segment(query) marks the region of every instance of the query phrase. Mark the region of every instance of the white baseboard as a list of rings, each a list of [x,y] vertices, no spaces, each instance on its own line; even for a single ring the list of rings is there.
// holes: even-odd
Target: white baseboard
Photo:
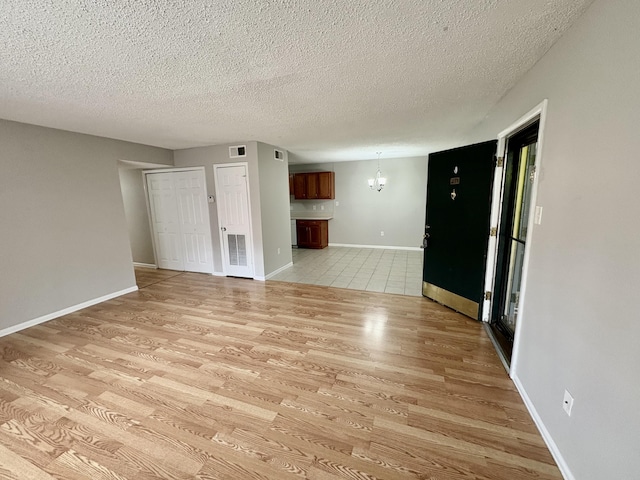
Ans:
[[[8,327],[4,329],[0,330],[0,337],[8,335],[22,330],[48,321],[74,312],[103,302],[115,298],[138,290],[137,285],[126,289],[93,299],[52,313]]]
[[[360,248],[383,249],[395,250],[416,251],[422,251],[423,249],[419,247],[392,246],[369,245],[349,244],[329,243],[328,246],[343,247]]]
[[[267,275],[266,275],[265,279],[267,280],[278,274],[287,269],[293,266],[293,262],[290,262],[282,267],[281,267]]]
[[[515,375],[512,379],[529,412],[537,427],[542,437],[550,451],[559,468],[562,475],[565,480],[575,480],[575,478],[568,466],[557,446],[543,422],[519,378]]]
[[[224,272],[218,272],[214,271],[212,274],[214,276],[226,276]]]
[[[133,262],[133,264],[134,266],[147,268],[156,269],[158,268],[157,265],[153,264],[141,263],[137,262]]]

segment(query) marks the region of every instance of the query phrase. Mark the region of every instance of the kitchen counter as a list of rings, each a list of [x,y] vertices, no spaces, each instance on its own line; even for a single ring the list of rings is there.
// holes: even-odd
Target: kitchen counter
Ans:
[[[333,214],[327,214],[319,213],[311,212],[313,213],[305,212],[295,212],[291,211],[290,216],[291,220],[329,220],[333,218]]]

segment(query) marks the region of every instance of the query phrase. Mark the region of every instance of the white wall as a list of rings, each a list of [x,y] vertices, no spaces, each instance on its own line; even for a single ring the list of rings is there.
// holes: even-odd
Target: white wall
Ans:
[[[533,230],[527,292],[520,327],[522,334],[515,379],[520,382],[565,461],[567,477],[588,480],[640,478],[640,326],[637,297],[640,286],[640,204],[637,185],[640,178],[640,3],[636,0],[597,0],[586,13],[490,113],[484,122],[471,135],[470,142],[494,136],[545,98],[549,99],[537,203],[544,208],[542,223]],[[576,398],[571,417],[567,417],[561,407],[565,387]]]
[[[276,271],[292,262],[290,222],[289,209],[288,158],[288,153],[281,149],[284,153],[284,157],[282,161],[274,159],[274,146],[258,142],[258,155],[260,194],[260,202],[265,276]]]
[[[120,182],[132,256],[134,262],[152,265],[156,264],[149,218],[146,200],[146,192],[144,188],[144,181],[141,169],[135,169],[120,167],[119,172]]]
[[[421,243],[424,227],[426,199],[427,169],[427,157],[412,157],[414,158],[381,159],[380,168],[388,183],[381,192],[371,190],[366,181],[376,175],[378,160],[339,162],[328,164],[310,164],[290,165],[290,172],[317,171],[335,171],[336,205],[330,201],[295,200],[291,197],[291,205],[294,210],[308,209],[315,203],[319,212],[320,204],[325,206],[325,212],[333,212],[334,217],[329,223],[329,242],[335,244],[385,246],[418,248]],[[384,236],[379,235],[384,230]]]
[[[118,160],[124,160],[171,164],[173,155],[168,150],[8,121],[0,120],[0,285],[0,331],[107,295],[136,286],[118,173]]]

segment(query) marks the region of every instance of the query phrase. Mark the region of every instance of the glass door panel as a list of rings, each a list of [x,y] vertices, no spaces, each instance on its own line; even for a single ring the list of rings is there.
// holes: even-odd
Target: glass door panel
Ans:
[[[505,170],[505,187],[498,247],[498,260],[494,290],[496,297],[492,305],[491,326],[507,360],[510,359],[518,317],[518,307],[520,299],[528,223],[531,209],[531,198],[535,169],[538,125],[537,123],[509,140]]]

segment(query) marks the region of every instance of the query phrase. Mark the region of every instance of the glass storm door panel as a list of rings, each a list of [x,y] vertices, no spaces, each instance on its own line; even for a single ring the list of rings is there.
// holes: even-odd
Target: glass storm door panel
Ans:
[[[531,205],[531,196],[535,172],[535,165],[537,149],[538,122],[508,140],[505,170],[505,183],[499,235],[495,290],[497,296],[492,306],[491,325],[500,346],[508,360],[510,360],[518,317],[524,258]]]
[[[487,248],[488,244],[492,186],[497,142],[489,141],[429,155],[428,166],[426,215],[424,241],[423,286],[423,295],[475,319],[480,319],[484,295],[484,283]]]

